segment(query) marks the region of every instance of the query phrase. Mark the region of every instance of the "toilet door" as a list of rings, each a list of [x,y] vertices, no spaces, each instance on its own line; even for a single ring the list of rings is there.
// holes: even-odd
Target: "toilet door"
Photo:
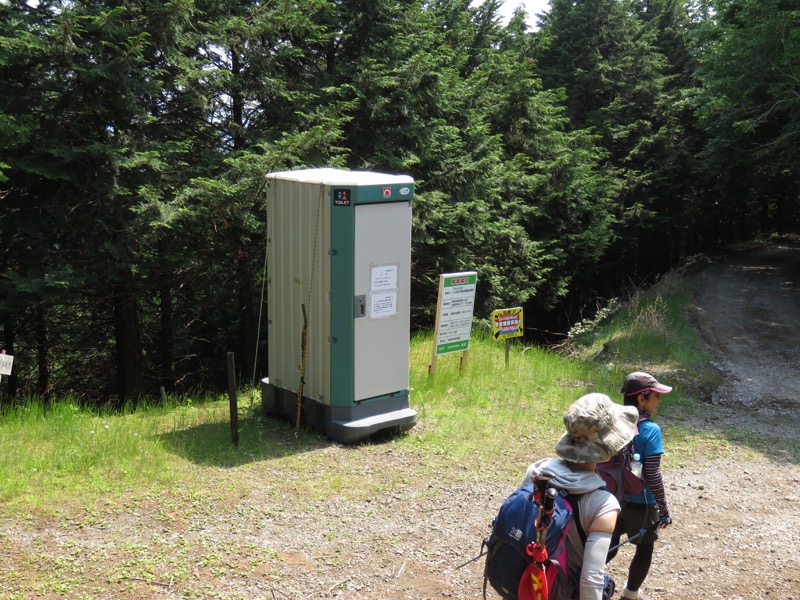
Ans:
[[[360,205],[355,206],[355,232],[354,280],[355,298],[354,341],[354,402],[408,389],[410,361],[410,289],[411,235],[411,202],[392,202]]]

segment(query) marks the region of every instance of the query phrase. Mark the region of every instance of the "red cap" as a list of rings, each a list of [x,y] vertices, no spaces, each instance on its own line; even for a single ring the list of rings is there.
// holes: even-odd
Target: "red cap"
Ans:
[[[621,392],[626,396],[634,395],[650,391],[654,391],[663,394],[671,392],[673,388],[669,386],[661,384],[650,374],[643,372],[633,372],[626,376]]]

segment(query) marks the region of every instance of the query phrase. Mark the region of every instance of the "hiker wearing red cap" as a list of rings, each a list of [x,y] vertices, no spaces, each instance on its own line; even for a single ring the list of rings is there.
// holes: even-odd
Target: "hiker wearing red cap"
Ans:
[[[617,545],[623,533],[632,536],[659,523],[662,528],[672,523],[666,497],[660,464],[664,451],[660,426],[650,419],[657,410],[663,394],[671,392],[673,388],[658,382],[655,377],[645,372],[637,371],[627,375],[621,389],[625,405],[637,407],[639,414],[638,434],[634,437],[634,446],[643,463],[643,478],[646,484],[643,492],[628,498],[619,515],[611,542],[612,547]],[[636,550],[629,568],[627,583],[623,591],[622,599],[635,600],[644,600],[639,591],[649,571],[651,565],[655,542],[658,538],[657,530],[653,528],[635,540]],[[608,562],[617,554],[615,549],[608,554]]]

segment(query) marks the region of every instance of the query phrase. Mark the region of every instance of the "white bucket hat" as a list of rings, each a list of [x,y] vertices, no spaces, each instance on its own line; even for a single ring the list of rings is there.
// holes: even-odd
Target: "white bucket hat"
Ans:
[[[556,444],[555,451],[559,457],[569,462],[587,463],[594,462],[603,462],[615,454],[634,438],[638,417],[638,411],[635,407],[616,404],[606,395],[601,393],[590,393],[580,398],[569,407],[563,419],[567,431]]]

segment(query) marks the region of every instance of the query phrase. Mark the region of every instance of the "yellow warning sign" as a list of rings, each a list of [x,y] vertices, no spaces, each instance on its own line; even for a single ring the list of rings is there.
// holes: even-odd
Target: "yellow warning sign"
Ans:
[[[523,310],[520,306],[514,308],[500,309],[492,312],[491,317],[493,338],[500,340],[515,337],[519,337],[523,335]]]

